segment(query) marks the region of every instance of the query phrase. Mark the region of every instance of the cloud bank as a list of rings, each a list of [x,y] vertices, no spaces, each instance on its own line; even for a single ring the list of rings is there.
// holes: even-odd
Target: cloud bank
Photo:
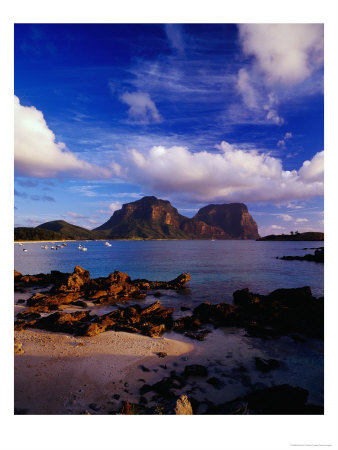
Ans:
[[[33,106],[30,107],[22,106],[18,97],[14,96],[14,146],[15,168],[18,174],[40,178],[47,178],[60,176],[66,173],[74,177],[85,178],[107,178],[112,175],[110,170],[96,166],[80,159],[66,148],[65,144],[61,142],[57,142],[53,131],[49,129],[42,112],[38,110]]]
[[[161,146],[152,147],[148,152],[141,152],[134,149],[129,152],[128,158],[125,162],[126,176],[142,185],[146,190],[167,195],[173,194],[178,197],[198,202],[267,202],[282,203],[294,200],[306,199],[323,195],[323,152],[318,153],[309,161],[305,161],[300,170],[287,171],[283,169],[281,160],[254,150],[248,151],[236,148],[228,143],[223,141],[218,147],[219,153],[211,153],[204,151],[193,153],[186,147],[177,146],[168,148]]]

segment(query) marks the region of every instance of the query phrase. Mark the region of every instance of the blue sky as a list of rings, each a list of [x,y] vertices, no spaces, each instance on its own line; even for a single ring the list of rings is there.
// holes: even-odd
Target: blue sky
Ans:
[[[323,26],[319,24],[286,25],[184,24],[166,25],[78,24],[74,25],[20,24],[15,26],[15,226],[35,226],[46,221],[59,219],[90,228],[101,225],[123,204],[150,194],[171,201],[183,215],[193,216],[201,206],[211,203],[245,202],[255,219],[262,235],[291,231],[323,230],[323,152],[324,148],[323,99]]]

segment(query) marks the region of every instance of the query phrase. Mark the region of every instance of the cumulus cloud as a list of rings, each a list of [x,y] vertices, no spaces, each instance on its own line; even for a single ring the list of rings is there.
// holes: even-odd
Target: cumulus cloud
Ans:
[[[323,181],[319,174],[315,181],[310,175],[315,172],[311,167],[315,165],[318,170],[318,154],[308,163],[304,163],[300,171],[295,170],[291,171],[283,170],[281,160],[254,150],[246,150],[238,149],[226,142],[222,142],[218,147],[220,153],[211,153],[204,151],[193,153],[186,147],[175,146],[168,148],[161,146],[152,147],[149,151],[143,152],[134,149],[129,152],[126,162],[127,176],[140,184],[150,192],[156,192],[166,195],[174,194],[179,197],[202,202],[222,201],[245,202],[266,201],[278,203],[309,198],[323,195]]]
[[[99,178],[111,176],[111,171],[107,169],[96,166],[80,159],[66,148],[65,144],[61,142],[57,142],[53,131],[49,129],[42,112],[36,109],[34,106],[28,107],[21,105],[18,97],[14,96],[14,107],[15,119],[14,123],[15,167],[17,173],[38,178],[44,178],[60,176],[66,173],[74,177],[85,178]]]
[[[321,151],[314,156],[310,161],[308,160],[304,162],[300,170],[299,169],[299,174],[301,179],[307,182],[323,182],[324,162],[324,151]]]
[[[239,31],[240,42],[245,54],[254,57],[259,69],[265,76],[267,82],[272,84],[277,83],[281,83],[287,85],[294,85],[301,82],[311,75],[314,70],[322,65],[323,61],[323,52],[324,30],[322,24],[239,24]]]
[[[158,123],[162,122],[162,118],[155,104],[148,93],[141,92],[137,91],[132,93],[126,92],[120,97],[121,101],[129,106],[128,115],[129,119],[138,123],[144,124],[153,123]]]

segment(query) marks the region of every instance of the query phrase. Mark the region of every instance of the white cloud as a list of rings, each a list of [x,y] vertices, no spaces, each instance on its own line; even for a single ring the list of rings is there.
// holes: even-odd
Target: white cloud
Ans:
[[[318,153],[313,157],[311,161],[305,161],[302,166],[299,172],[301,179],[307,182],[312,182],[323,181],[324,163],[324,151]]]
[[[126,103],[129,107],[128,113],[128,117],[132,120],[138,123],[144,124],[153,123],[159,123],[163,120],[155,104],[148,93],[140,92],[132,92],[134,93],[125,92],[120,98],[122,102]]]
[[[55,177],[67,173],[73,177],[86,178],[99,178],[111,176],[111,171],[107,169],[96,166],[80,159],[66,148],[65,144],[61,142],[56,142],[55,136],[48,126],[41,111],[37,110],[34,106],[28,107],[21,105],[18,97],[14,96],[14,107],[15,119],[14,123],[15,165],[15,169],[19,174],[41,178]]]
[[[266,119],[273,122],[277,125],[283,125],[285,119],[278,115],[277,108],[279,102],[277,96],[273,93],[269,93],[268,96],[268,103],[266,103],[263,107],[264,110],[267,111]]]
[[[268,83],[280,83],[288,85],[294,85],[301,82],[311,75],[314,70],[322,65],[323,61],[323,53],[324,29],[322,24],[239,24],[240,41],[245,54],[254,56],[260,70],[263,72]]]
[[[155,192],[167,195],[171,194],[194,201],[208,202],[217,201],[235,201],[245,202],[266,201],[280,203],[296,200],[300,200],[323,195],[323,180],[318,175],[318,179],[314,181],[306,179],[304,171],[309,170],[313,165],[317,166],[318,153],[307,165],[305,170],[302,166],[303,176],[297,170],[289,171],[283,170],[281,160],[255,150],[246,150],[238,149],[226,142],[222,142],[218,147],[220,153],[211,153],[204,151],[193,153],[186,147],[177,146],[168,148],[161,146],[152,147],[149,151],[141,152],[135,149],[129,152],[125,162],[127,176],[134,181],[138,182],[149,192]]]
[[[293,220],[292,216],[291,216],[287,214],[279,214],[278,217],[280,218],[284,221],[291,221]]]
[[[258,107],[257,100],[257,95],[256,91],[252,85],[250,80],[250,76],[246,69],[241,68],[238,73],[237,84],[237,88],[238,92],[242,95],[243,101],[249,109],[255,109]]]
[[[121,209],[122,205],[122,203],[118,201],[115,201],[109,204],[109,211],[112,212],[116,211],[117,210]]]
[[[286,145],[286,141],[292,137],[292,133],[290,132],[286,132],[283,139],[282,139],[277,142],[277,146],[279,147],[283,147],[283,149]],[[289,154],[285,156],[287,157],[291,157],[294,155],[290,154]]]
[[[297,219],[296,219],[295,223],[304,223],[308,222],[308,219],[306,218],[299,218]]]
[[[269,226],[272,228],[270,229],[277,230],[284,230],[285,228],[285,227],[273,224],[274,225]]]

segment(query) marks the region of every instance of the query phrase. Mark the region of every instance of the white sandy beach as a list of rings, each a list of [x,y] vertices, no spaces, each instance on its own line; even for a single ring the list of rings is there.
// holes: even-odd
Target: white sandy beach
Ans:
[[[93,403],[97,405],[97,413],[106,414],[119,407],[120,401],[112,397],[117,394],[131,402],[138,400],[140,387],[143,383],[140,379],[150,382],[157,378],[153,369],[168,360],[189,352],[194,348],[190,344],[166,338],[152,338],[141,335],[110,331],[90,338],[78,337],[35,330],[20,331],[14,334],[23,344],[24,354],[15,354],[15,408],[23,413],[32,414],[78,414],[86,412],[96,413],[88,406]],[[167,352],[167,358],[159,358],[157,352]],[[148,368],[150,372],[145,372],[140,368],[141,364]]]

